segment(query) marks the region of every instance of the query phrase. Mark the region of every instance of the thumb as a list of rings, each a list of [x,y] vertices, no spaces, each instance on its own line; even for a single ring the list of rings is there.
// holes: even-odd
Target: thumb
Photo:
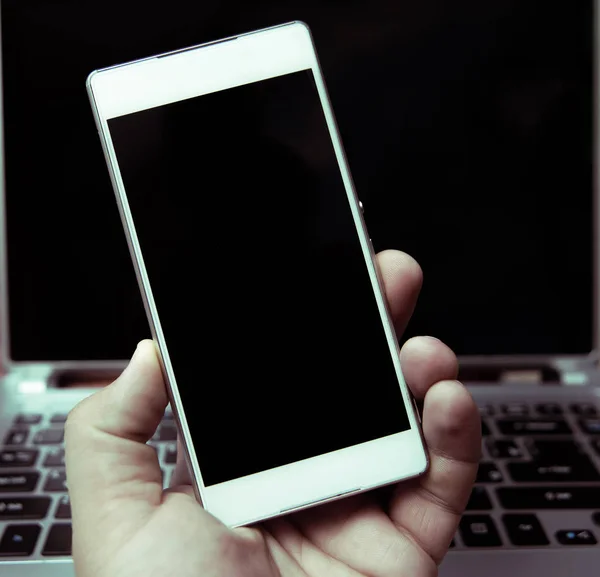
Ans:
[[[89,422],[86,424],[118,438],[145,443],[152,437],[164,413],[167,403],[167,397],[154,342],[146,339],[139,344],[129,364],[117,380],[96,394],[86,399],[73,411],[69,418],[70,424],[82,425],[81,418]]]
[[[70,412],[65,428],[65,453],[67,481],[71,500],[74,528],[82,524],[93,524],[107,517],[107,511],[130,519],[133,512],[130,507],[135,507],[138,520],[146,508],[148,513],[160,503],[162,491],[162,477],[155,450],[146,443],[153,435],[164,413],[167,403],[167,396],[154,343],[150,341],[143,341],[138,346],[128,366],[115,382],[83,401]],[[118,501],[119,507],[109,506]]]

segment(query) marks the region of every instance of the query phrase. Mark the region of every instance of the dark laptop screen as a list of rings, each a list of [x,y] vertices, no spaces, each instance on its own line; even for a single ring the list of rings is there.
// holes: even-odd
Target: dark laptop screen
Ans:
[[[424,269],[425,283],[418,310],[409,328],[409,334],[435,333],[462,354],[584,353],[592,349],[592,1],[556,2],[521,0],[434,2],[307,0],[255,2],[151,2],[8,0],[2,2],[2,33],[9,269],[11,354],[15,360],[128,358],[138,340],[150,335],[85,89],[85,77],[94,69],[291,20],[304,19],[313,30],[358,191],[366,209],[367,224],[377,249],[399,248],[415,256]]]

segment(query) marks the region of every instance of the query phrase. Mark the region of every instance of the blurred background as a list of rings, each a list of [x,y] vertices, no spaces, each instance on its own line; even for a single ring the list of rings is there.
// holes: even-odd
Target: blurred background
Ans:
[[[414,256],[423,267],[425,280],[421,300],[407,334],[435,334],[462,355],[584,353],[592,350],[593,3],[532,0],[424,0],[315,0],[162,2],[144,1],[6,0],[2,3],[9,283],[11,310],[12,356],[16,359],[126,359],[149,332],[108,175],[85,90],[85,78],[94,69],[292,20],[304,20],[312,28],[357,189],[376,249],[397,248]],[[202,199],[198,197],[198,228],[203,223]],[[200,326],[193,337],[204,338]],[[199,266],[199,279],[208,273]]]

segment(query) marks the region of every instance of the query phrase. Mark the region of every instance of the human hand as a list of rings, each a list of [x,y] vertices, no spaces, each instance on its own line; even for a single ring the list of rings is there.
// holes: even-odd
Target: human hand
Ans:
[[[66,465],[73,520],[73,556],[78,577],[325,577],[433,577],[447,550],[469,496],[477,469],[481,444],[480,420],[477,409],[466,389],[456,381],[457,361],[451,350],[435,338],[419,337],[406,342],[400,355],[405,379],[416,397],[424,400],[423,430],[430,457],[430,470],[421,478],[265,522],[255,527],[229,529],[204,510],[195,500],[183,461],[179,459],[170,489],[163,491],[161,472],[155,450],[146,444],[158,427],[168,401],[153,342],[141,342],[128,367],[114,383],[81,402],[70,414],[66,426]],[[421,285],[421,272],[414,260],[400,252],[388,251],[377,255],[387,299],[399,335],[403,331],[413,311]]]

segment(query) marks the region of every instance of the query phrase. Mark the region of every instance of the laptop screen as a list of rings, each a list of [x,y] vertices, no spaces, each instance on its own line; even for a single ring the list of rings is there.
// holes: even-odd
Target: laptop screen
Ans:
[[[369,230],[377,250],[396,247],[413,255],[424,268],[424,286],[418,308],[405,336],[434,333],[463,355],[584,353],[592,350],[592,170],[593,2],[548,3],[541,0],[511,0],[405,3],[388,0],[311,0],[245,2],[83,2],[72,0],[4,0],[1,4],[11,357],[16,360],[128,359],[138,341],[150,334],[85,89],[86,76],[95,69],[291,20],[304,19],[312,29]]]

